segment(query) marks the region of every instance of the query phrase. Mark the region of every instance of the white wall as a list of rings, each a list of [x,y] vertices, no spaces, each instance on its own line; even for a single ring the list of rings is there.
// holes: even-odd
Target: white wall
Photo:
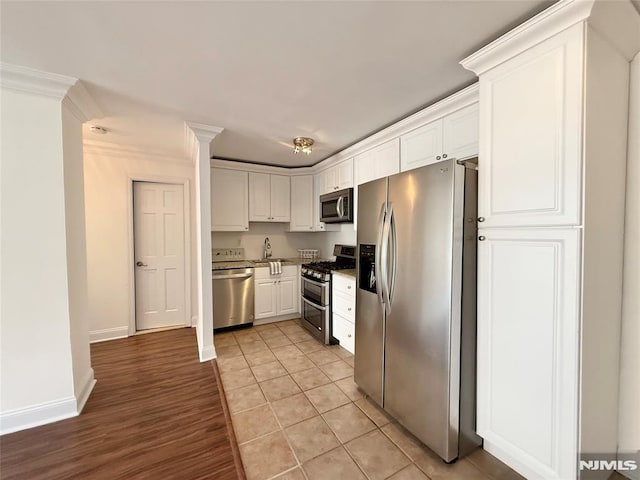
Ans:
[[[84,168],[87,243],[88,291],[91,341],[127,336],[135,300],[132,296],[131,273],[133,267],[130,262],[131,254],[130,231],[132,227],[129,212],[131,199],[129,192],[131,178],[164,181],[189,179],[191,207],[194,204],[193,186],[194,182],[194,166],[185,159],[159,159],[151,155],[147,157],[121,151],[87,147],[84,156]],[[196,311],[196,260],[194,244],[196,235],[194,218],[195,209],[191,208],[191,306],[192,316]]]
[[[0,299],[0,430],[5,433],[76,415],[83,400],[78,396],[86,383],[93,385],[93,378],[89,362],[85,315],[86,297],[83,293],[83,226],[76,223],[82,201],[82,183],[78,181],[77,165],[80,160],[77,145],[79,123],[62,111],[61,98],[14,91],[3,87],[1,111],[2,160],[1,190],[1,236]],[[65,185],[71,186],[66,198]]]
[[[618,445],[620,452],[636,452],[640,450],[640,276],[640,52],[631,64],[628,158],[627,163],[627,183],[624,262],[623,306],[619,411]],[[640,470],[633,472],[621,472],[632,478],[640,479]]]
[[[351,225],[343,225],[344,232],[316,232],[312,233],[298,232],[287,232],[288,224],[280,223],[257,223],[251,222],[249,226],[249,232],[211,232],[212,248],[244,247],[246,259],[260,259],[263,255],[263,246],[265,237],[269,237],[272,248],[273,258],[283,258],[298,257],[297,249],[319,249],[321,258],[333,258],[332,254],[334,244],[339,243],[355,245],[355,233]]]

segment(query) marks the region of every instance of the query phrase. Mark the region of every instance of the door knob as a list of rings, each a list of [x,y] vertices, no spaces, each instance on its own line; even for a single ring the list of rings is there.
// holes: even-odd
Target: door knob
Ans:
[[[141,267],[145,267],[149,265],[145,264],[141,261],[137,261],[136,264],[136,266]]]

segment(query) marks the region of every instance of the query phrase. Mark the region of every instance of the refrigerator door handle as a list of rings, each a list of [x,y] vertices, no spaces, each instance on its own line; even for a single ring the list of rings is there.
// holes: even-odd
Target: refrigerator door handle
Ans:
[[[376,291],[380,305],[384,303],[383,291],[382,293],[384,282],[382,281],[381,262],[381,257],[383,234],[386,212],[386,204],[384,201],[381,206],[379,218],[377,239],[375,249],[375,280],[377,285],[376,287]]]
[[[382,287],[383,300],[387,314],[390,313],[390,309],[389,278],[389,273],[388,269],[389,261],[389,248],[390,228],[390,223],[393,213],[393,207],[391,203],[389,203],[385,219],[382,236],[381,255],[381,267],[382,277],[380,282]]]
[[[397,262],[397,244],[396,221],[392,206],[390,205],[388,219],[390,241],[388,240],[391,246],[391,271],[385,273],[385,279],[388,303],[388,312],[390,313],[393,302],[393,298],[395,289]]]

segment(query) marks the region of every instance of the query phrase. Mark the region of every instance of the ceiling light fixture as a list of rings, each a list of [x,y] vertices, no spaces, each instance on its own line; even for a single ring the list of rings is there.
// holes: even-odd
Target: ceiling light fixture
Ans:
[[[296,154],[301,152],[307,155],[311,154],[312,150],[312,145],[314,144],[314,140],[312,138],[302,137],[297,137],[293,139],[294,151],[295,155]]]

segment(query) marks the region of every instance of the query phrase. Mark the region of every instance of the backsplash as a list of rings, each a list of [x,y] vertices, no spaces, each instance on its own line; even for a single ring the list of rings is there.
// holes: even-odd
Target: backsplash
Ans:
[[[352,224],[341,226],[344,231],[336,232],[322,232],[306,233],[290,232],[286,230],[289,224],[279,223],[250,223],[250,230],[246,232],[211,232],[212,248],[244,247],[246,259],[262,259],[264,238],[269,237],[272,248],[272,253],[274,258],[298,257],[297,250],[308,248],[320,250],[319,255],[324,258],[332,258],[333,245],[339,243],[355,245],[356,237]]]

